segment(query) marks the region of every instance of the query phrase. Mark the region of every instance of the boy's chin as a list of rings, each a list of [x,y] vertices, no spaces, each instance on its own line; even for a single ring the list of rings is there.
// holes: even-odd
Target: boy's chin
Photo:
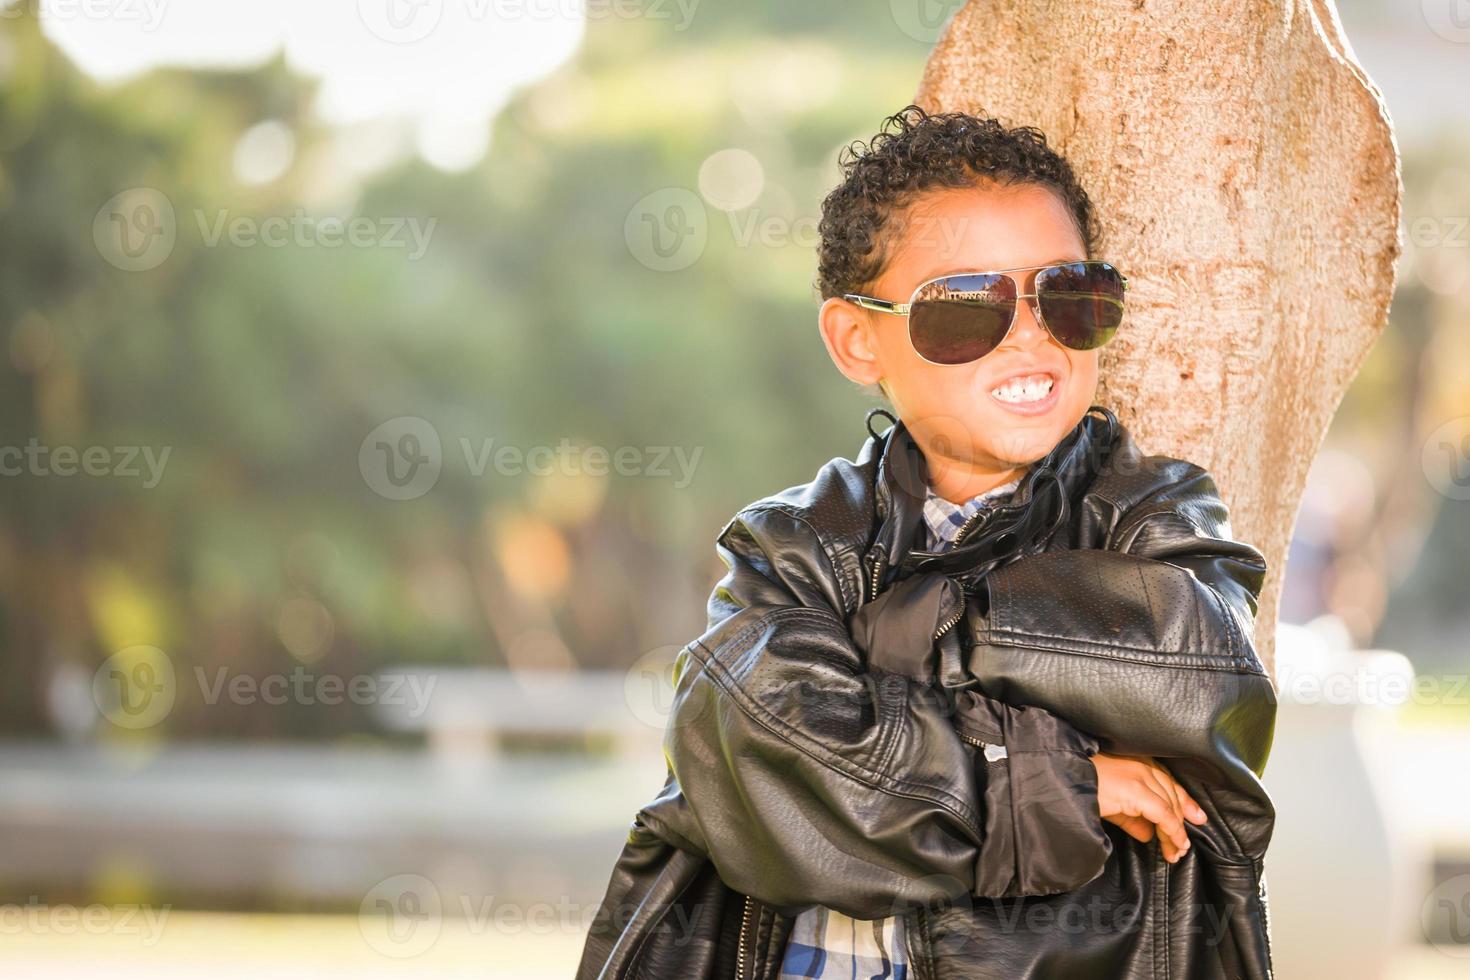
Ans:
[[[988,456],[1006,465],[1014,467],[1028,466],[1047,456],[1074,426],[1062,426],[1058,420],[1051,425],[1030,427],[1005,433],[990,433],[983,448]],[[1002,423],[1006,420],[997,420]]]
[[[937,415],[909,420],[910,431],[929,454],[954,459],[968,458],[975,462],[986,461],[985,466],[1026,467],[1045,457],[1073,430],[1085,412],[1055,411],[1032,417],[1021,416],[993,406],[977,411],[978,406],[969,406],[967,412],[950,415]]]

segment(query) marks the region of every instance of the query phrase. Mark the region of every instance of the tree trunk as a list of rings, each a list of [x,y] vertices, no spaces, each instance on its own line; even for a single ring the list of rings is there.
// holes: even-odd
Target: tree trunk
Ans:
[[[1211,471],[1231,512],[1233,534],[1263,550],[1270,567],[1257,618],[1257,649],[1273,673],[1275,623],[1288,543],[1311,463],[1343,394],[1384,326],[1394,285],[1402,188],[1394,133],[1379,92],[1357,63],[1329,0],[1248,0],[1235,4],[971,0],[952,20],[931,56],[915,101],[931,111],[961,110],[1037,127],[1071,160],[1096,207],[1102,232],[1101,253],[1130,276],[1130,311],[1116,339],[1102,351],[1099,401],[1113,409],[1147,451],[1191,459]]]

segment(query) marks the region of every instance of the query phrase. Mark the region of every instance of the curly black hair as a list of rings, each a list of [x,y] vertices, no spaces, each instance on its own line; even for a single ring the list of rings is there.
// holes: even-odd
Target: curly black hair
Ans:
[[[1089,258],[1095,254],[1098,234],[1091,202],[1066,159],[1047,145],[1046,136],[1036,127],[1007,128],[997,120],[958,112],[932,114],[912,104],[884,120],[879,133],[866,144],[858,140],[843,149],[838,161],[845,178],[824,200],[819,228],[817,287],[823,298],[862,291],[881,274],[887,260],[888,235],[882,234],[913,199],[926,189],[971,187],[986,179],[1004,184],[1032,183],[1056,191],[1074,218]]]

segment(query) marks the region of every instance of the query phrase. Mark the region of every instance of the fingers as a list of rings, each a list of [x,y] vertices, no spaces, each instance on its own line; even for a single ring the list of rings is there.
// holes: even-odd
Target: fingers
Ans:
[[[1158,834],[1156,825],[1145,817],[1118,814],[1104,818],[1122,829],[1132,837],[1142,843],[1148,843],[1158,836],[1165,859],[1173,864],[1181,854],[1170,836]]]
[[[1147,843],[1155,837],[1155,827],[1153,823],[1141,817],[1121,815],[1104,818],[1122,829],[1132,837],[1142,843]]]
[[[1147,843],[1158,836],[1163,857],[1174,864],[1189,850],[1190,841],[1185,822],[1204,823],[1207,818],[1205,813],[1168,771],[1153,758],[1144,756],[1119,756],[1097,753],[1092,757],[1099,773],[1099,806],[1101,815],[1141,842]]]
[[[1185,807],[1185,817],[1197,825],[1203,824],[1208,821],[1208,816],[1201,806],[1176,782],[1175,786],[1179,796]]]
[[[1190,844],[1184,824],[1184,806],[1178,795],[1182,792],[1169,774],[1160,767],[1153,765],[1145,768],[1145,777],[1168,808],[1170,819],[1168,831],[1175,850],[1179,855],[1188,850]]]
[[[1171,796],[1146,777],[1141,777],[1138,784],[1139,791],[1134,802],[1138,814],[1153,822],[1158,829],[1166,858],[1172,861],[1177,859],[1177,854],[1187,849],[1188,841],[1182,818],[1175,809]],[[1133,807],[1124,811],[1133,814]]]
[[[1146,757],[1138,757],[1149,767],[1151,771],[1169,790],[1175,798],[1182,817],[1196,824],[1207,823],[1207,815],[1198,804],[1177,781],[1172,774],[1155,759]]]

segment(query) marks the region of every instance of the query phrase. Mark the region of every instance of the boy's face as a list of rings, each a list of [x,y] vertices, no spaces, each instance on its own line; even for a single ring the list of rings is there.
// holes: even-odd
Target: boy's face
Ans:
[[[950,489],[959,497],[1005,482],[1050,451],[1079,422],[1095,398],[1098,376],[1098,350],[1076,351],[1060,345],[1037,321],[1030,301],[1019,300],[1014,323],[1000,346],[975,362],[944,366],[923,360],[909,343],[907,317],[866,310],[838,297],[824,302],[820,326],[831,356],[846,376],[864,385],[882,381],[898,413],[925,453],[935,490]],[[897,302],[908,302],[916,286],[929,279],[956,272],[1001,270],[1088,259],[1084,244],[1061,197],[1049,189],[1035,184],[990,185],[959,189],[937,189],[922,196],[897,217],[886,268],[865,294]],[[993,393],[1005,379],[1039,372],[1051,375],[1053,391],[1036,403],[1010,405]],[[1034,293],[1035,270],[1016,273],[1021,293]]]

